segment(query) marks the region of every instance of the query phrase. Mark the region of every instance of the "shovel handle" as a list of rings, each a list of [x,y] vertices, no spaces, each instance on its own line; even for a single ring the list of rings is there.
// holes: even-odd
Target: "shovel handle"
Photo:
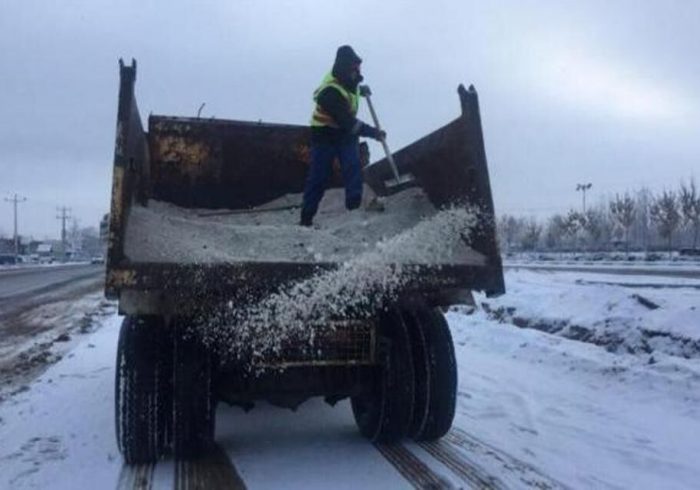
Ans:
[[[398,184],[399,180],[399,173],[391,152],[386,141],[386,137],[382,137],[379,142],[381,142],[387,159],[390,165],[395,178]],[[373,105],[371,99],[369,92],[364,94],[365,99],[366,98],[371,115],[375,126],[377,130],[382,131],[378,118]]]

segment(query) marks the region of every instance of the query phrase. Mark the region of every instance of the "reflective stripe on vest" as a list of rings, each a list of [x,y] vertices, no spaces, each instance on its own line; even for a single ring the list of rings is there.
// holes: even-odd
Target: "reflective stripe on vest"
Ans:
[[[337,79],[333,77],[332,73],[328,73],[324,78],[320,86],[314,92],[313,99],[316,103],[318,95],[327,87],[333,87],[339,92],[348,103],[351,114],[354,116],[358,113],[360,95],[359,94],[359,88],[352,92],[343,87]],[[319,127],[324,126],[337,128],[339,127],[330,115],[324,111],[317,102],[310,121],[311,126]]]

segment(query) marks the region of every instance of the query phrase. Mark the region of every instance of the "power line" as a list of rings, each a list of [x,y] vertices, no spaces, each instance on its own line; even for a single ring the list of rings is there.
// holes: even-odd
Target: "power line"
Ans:
[[[19,246],[18,223],[18,214],[17,212],[18,204],[26,201],[28,199],[15,193],[12,198],[5,198],[5,201],[13,203],[14,225],[14,246],[15,262],[17,262],[17,258],[19,254]]]

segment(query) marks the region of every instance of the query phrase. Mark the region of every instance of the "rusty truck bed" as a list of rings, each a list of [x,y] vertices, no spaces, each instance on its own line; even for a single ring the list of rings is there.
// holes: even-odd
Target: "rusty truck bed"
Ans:
[[[255,290],[259,294],[274,290],[282,284],[309,277],[319,272],[337,268],[340,262],[314,253],[308,261],[302,260],[158,260],[138,258],[127,233],[131,215],[157,205],[206,214],[206,210],[243,210],[253,208],[302,191],[309,159],[309,128],[305,126],[197,118],[150,116],[147,131],[143,129],[134,93],[136,66],[134,61],[130,66],[121,65],[107,270],[106,294],[111,297],[165,294],[205,297]],[[455,120],[396,153],[395,158],[400,171],[411,173],[425,197],[437,209],[456,204],[478,206],[481,210],[481,221],[469,240],[469,252],[454,264],[409,264],[415,273],[408,289],[419,291],[462,289],[482,290],[491,295],[504,292],[501,260],[496,246],[492,201],[476,92],[460,86],[458,92],[462,113]],[[384,183],[391,175],[386,160],[381,160],[365,168],[365,181],[379,196],[390,194]],[[361,145],[361,158],[365,166],[369,159],[366,145]],[[330,187],[341,187],[339,172],[335,172]]]

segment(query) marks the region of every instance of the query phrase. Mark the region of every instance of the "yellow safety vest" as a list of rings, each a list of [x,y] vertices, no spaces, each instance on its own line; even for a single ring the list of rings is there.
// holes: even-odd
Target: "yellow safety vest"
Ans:
[[[336,128],[340,127],[338,125],[329,114],[325,112],[317,102],[318,95],[327,87],[334,87],[345,98],[348,103],[352,115],[355,116],[358,112],[360,96],[358,87],[354,92],[348,90],[329,72],[324,78],[320,85],[314,92],[313,99],[316,103],[315,108],[312,115],[310,124],[314,127],[321,127],[326,126]]]

